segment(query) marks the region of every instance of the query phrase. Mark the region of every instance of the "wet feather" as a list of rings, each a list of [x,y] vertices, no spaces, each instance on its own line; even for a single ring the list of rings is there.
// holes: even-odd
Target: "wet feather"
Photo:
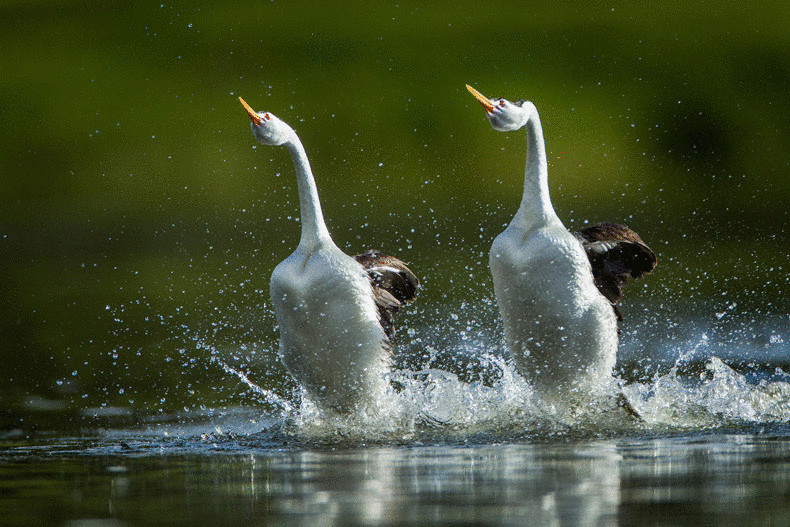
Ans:
[[[354,257],[367,273],[371,284],[376,305],[378,310],[380,323],[389,339],[395,334],[394,316],[401,307],[410,303],[415,299],[419,285],[419,280],[404,262],[395,257],[383,254],[375,250],[369,250]]]
[[[624,319],[617,303],[623,298],[622,287],[626,285],[629,279],[636,279],[653,271],[657,262],[656,256],[636,232],[625,225],[606,222],[602,222],[573,233],[583,245],[591,264],[595,283],[601,294],[609,300],[620,322]]]

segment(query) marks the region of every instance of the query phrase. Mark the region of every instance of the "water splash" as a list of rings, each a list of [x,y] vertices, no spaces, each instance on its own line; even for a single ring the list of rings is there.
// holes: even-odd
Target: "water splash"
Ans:
[[[293,413],[296,409],[291,403],[271,390],[263,388],[251,381],[246,373],[229,365],[216,355],[212,354],[210,358],[210,362],[218,365],[227,373],[234,375],[252,392],[258,395],[262,396],[264,402],[280,407],[283,415]]]
[[[790,384],[786,375],[744,371],[743,364],[728,364],[724,358],[737,343],[719,327],[702,326],[694,339],[695,323],[689,323],[690,334],[674,343],[672,334],[656,339],[652,327],[651,339],[632,331],[631,340],[641,339],[646,343],[641,355],[658,370],[640,376],[638,380],[613,377],[610,385],[602,387],[591,399],[564,406],[542,400],[507,359],[494,303],[486,302],[444,308],[457,315],[448,317],[443,309],[425,310],[405,316],[401,335],[409,338],[397,343],[393,369],[388,376],[389,390],[374,408],[349,416],[328,415],[320,410],[305,395],[287,398],[259,384],[279,378],[285,371],[276,367],[263,377],[249,358],[239,359],[229,346],[215,347],[205,335],[189,335],[206,360],[237,380],[246,393],[230,397],[256,403],[257,414],[249,418],[249,405],[233,419],[226,415],[221,431],[213,430],[218,418],[211,415],[204,434],[213,439],[232,433],[253,434],[260,440],[300,444],[342,444],[450,442],[481,442],[609,436],[637,433],[657,433],[780,423],[790,423]],[[275,361],[276,350],[265,349],[266,361]],[[435,326],[437,318],[447,321],[442,329]],[[192,434],[196,428],[191,424],[183,433]],[[781,345],[769,341],[774,353]],[[631,352],[629,361],[641,357]]]
[[[737,371],[716,357],[708,358],[701,370],[688,367],[690,362],[710,341],[704,334],[695,346],[678,353],[678,358],[668,373],[654,375],[649,381],[628,384],[618,378],[615,390],[604,389],[584,405],[558,407],[542,401],[508,361],[499,356],[485,352],[480,361],[496,372],[485,372],[493,382],[467,381],[452,371],[431,367],[415,370],[397,370],[392,372],[393,389],[375,412],[351,418],[328,418],[306,400],[297,413],[296,434],[301,438],[331,437],[349,441],[419,441],[434,440],[447,441],[532,439],[549,436],[577,437],[627,434],[635,432],[661,432],[781,423],[790,423],[790,383],[785,380],[757,380]]]
[[[771,381],[764,379],[755,382],[726,364],[716,356],[708,359],[704,369],[697,377],[679,375],[677,368],[673,368],[668,374],[655,376],[650,383],[635,383],[623,388],[624,395],[648,425],[667,425],[680,428],[717,427],[744,424],[790,423],[790,383],[781,380]]]

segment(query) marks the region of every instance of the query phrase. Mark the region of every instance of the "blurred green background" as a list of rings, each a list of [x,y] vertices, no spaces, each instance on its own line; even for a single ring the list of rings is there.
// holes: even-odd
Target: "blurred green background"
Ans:
[[[172,2],[132,5],[127,2],[5,2],[0,9],[0,403],[6,426],[18,426],[18,411],[125,408],[158,413],[215,404],[245,404],[249,394],[223,363],[247,372],[259,385],[281,391],[290,385],[274,355],[277,333],[268,305],[268,277],[274,265],[292,251],[298,239],[298,205],[291,161],[284,149],[256,146],[237,98],[240,94],[256,109],[271,111],[296,128],[311,159],[329,228],[339,246],[352,255],[371,246],[400,255],[423,278],[424,287],[410,322],[420,330],[419,316],[444,326],[442,306],[468,306],[458,325],[492,324],[487,254],[490,241],[512,217],[520,198],[524,158],[524,133],[495,134],[463,84],[470,83],[489,96],[533,100],[541,112],[550,164],[550,186],[557,211],[571,229],[599,220],[622,221],[637,230],[659,255],[659,271],[629,292],[629,302],[658,306],[678,324],[686,317],[670,306],[683,304],[696,317],[736,311],[745,325],[770,317],[787,336],[790,175],[790,2],[666,2],[651,5],[617,1],[580,4],[492,2],[288,2]],[[632,308],[634,325],[645,318]]]

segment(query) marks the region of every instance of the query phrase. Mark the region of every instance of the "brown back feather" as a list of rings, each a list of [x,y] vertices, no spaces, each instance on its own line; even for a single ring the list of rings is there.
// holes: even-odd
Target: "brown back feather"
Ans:
[[[371,283],[381,325],[388,337],[392,337],[395,333],[394,320],[394,314],[403,306],[413,301],[416,297],[419,281],[404,262],[392,256],[385,255],[375,250],[369,250],[354,257],[367,273]]]
[[[599,290],[612,304],[618,319],[622,321],[622,315],[616,303],[623,298],[622,288],[630,278],[638,278],[653,271],[657,262],[656,256],[636,232],[624,225],[604,222],[583,229],[574,233],[583,245],[591,264],[595,283]]]

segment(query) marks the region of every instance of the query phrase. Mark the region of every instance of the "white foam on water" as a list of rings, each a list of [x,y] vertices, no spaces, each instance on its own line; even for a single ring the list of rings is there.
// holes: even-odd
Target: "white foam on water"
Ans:
[[[323,412],[303,394],[281,394],[265,386],[268,376],[254,370],[254,364],[238,368],[222,358],[226,355],[203,339],[197,348],[208,352],[208,361],[238,379],[247,392],[248,403],[262,403],[258,422],[273,430],[298,441],[363,442],[498,441],[529,438],[616,435],[635,433],[659,433],[763,424],[790,423],[790,383],[787,375],[760,376],[744,375],[713,354],[714,350],[727,357],[727,342],[711,338],[704,332],[696,339],[684,339],[675,345],[669,339],[647,343],[652,350],[660,348],[662,359],[675,356],[675,364],[636,382],[612,377],[612,382],[586,398],[570,393],[567,401],[544,401],[519,374],[510,361],[498,333],[493,305],[485,304],[450,320],[477,319],[475,325],[432,327],[438,313],[426,313],[423,331],[406,331],[411,338],[395,347],[399,357],[418,358],[407,366],[399,362],[389,375],[390,388],[376,406],[344,417]],[[249,434],[250,426],[239,426],[240,433]],[[653,357],[647,352],[648,365]]]
[[[564,407],[543,402],[509,362],[497,356],[486,356],[488,363],[499,370],[499,377],[492,383],[463,381],[454,373],[434,367],[415,371],[397,370],[392,373],[392,379],[399,389],[392,388],[374,409],[349,416],[327,415],[304,397],[298,410],[283,400],[283,414],[294,423],[293,432],[297,437],[308,440],[327,438],[354,441],[408,441],[433,440],[456,441],[484,437],[488,440],[502,440],[532,436],[621,434],[631,432],[682,430],[733,426],[739,424],[790,423],[790,383],[781,380],[755,381],[739,373],[716,357],[710,359],[699,377],[681,374],[677,366],[664,374],[656,374],[649,382],[615,383],[583,404],[574,404]],[[690,350],[678,357],[694,353]]]

